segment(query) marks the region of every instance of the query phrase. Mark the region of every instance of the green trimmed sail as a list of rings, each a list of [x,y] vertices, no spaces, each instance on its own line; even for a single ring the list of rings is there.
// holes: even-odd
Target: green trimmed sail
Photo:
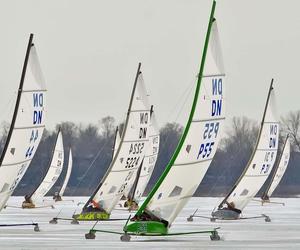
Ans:
[[[216,3],[214,0],[211,12],[202,58],[200,69],[198,76],[193,103],[187,124],[175,152],[165,170],[132,220],[136,222],[127,225],[124,230],[128,232],[155,234],[155,233],[166,234],[167,232],[166,228],[170,226],[189,199],[193,195],[204,176],[212,160],[218,145],[225,117],[225,89],[224,80],[225,76],[220,46],[216,21],[214,17],[214,12]],[[134,230],[139,227],[138,231]],[[144,228],[143,232],[140,231]]]

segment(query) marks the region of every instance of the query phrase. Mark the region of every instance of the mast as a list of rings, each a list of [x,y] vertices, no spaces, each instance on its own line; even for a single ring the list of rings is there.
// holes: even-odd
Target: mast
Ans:
[[[52,161],[54,153],[55,153],[55,148],[57,143],[58,137],[61,131],[61,129],[59,126],[58,132],[56,136],[56,139],[54,145],[52,147],[52,154],[49,160],[48,167],[44,174],[44,175],[41,182],[40,183],[34,190],[30,195],[29,197],[33,197],[32,196],[37,190],[43,182],[51,166]]]
[[[129,105],[124,126],[121,138],[120,143],[114,158],[113,158],[111,163],[105,174],[102,178],[99,184],[88,200],[85,204],[82,209],[83,210],[88,206],[94,197],[105,181],[113,166],[116,160],[122,145],[125,136],[125,132],[127,128],[129,120],[129,117],[133,101],[134,94],[135,92],[138,79],[139,76],[141,72],[140,70],[141,66],[141,63],[139,63],[134,83]]]
[[[17,98],[15,107],[12,120],[8,134],[0,159],[0,166],[2,165],[4,158],[5,155],[11,138],[13,130],[16,120],[20,102],[21,97],[23,89],[23,86],[27,68],[30,52],[30,50],[33,45],[32,40],[33,42],[33,36],[34,36],[31,32],[29,39],[29,41],[27,47],[25,58],[22,71],[20,82],[18,90]]]
[[[271,93],[273,89],[273,84],[274,80],[272,77],[271,81],[266,102],[262,119],[259,132],[254,149],[250,158],[248,162],[246,167],[237,181],[233,187],[230,191],[225,197],[219,205],[218,208],[221,208],[224,203],[226,203],[227,198],[230,196],[242,179],[249,168],[253,158],[257,149],[258,145],[261,135],[265,118],[270,97]]]
[[[166,167],[164,171],[156,183],[143,203],[139,209],[136,214],[136,216],[140,216],[143,212],[150,201],[168,174],[172,167],[183,145],[188,133],[190,127],[192,122],[193,117],[195,112],[201,85],[202,77],[204,69],[206,56],[208,47],[211,30],[212,25],[215,20],[214,15],[215,8],[216,4],[216,1],[214,0],[212,5],[212,9],[210,15],[205,41],[199,73],[197,78],[196,88],[193,102],[190,114],[184,131],[182,135],[174,153],[171,159]]]
[[[272,176],[271,180],[268,185],[266,189],[261,197],[262,200],[264,200],[264,198],[267,198],[267,195],[272,184],[275,178],[277,171],[279,167],[282,156],[283,156],[284,150],[286,146],[289,136],[289,134],[287,134],[282,150],[278,161]]]

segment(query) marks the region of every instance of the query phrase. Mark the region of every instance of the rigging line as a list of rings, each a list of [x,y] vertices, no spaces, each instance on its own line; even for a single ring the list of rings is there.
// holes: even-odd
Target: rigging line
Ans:
[[[169,113],[168,117],[170,118],[178,109],[179,106],[180,112],[177,113],[177,115],[175,119],[175,123],[177,121],[179,116],[182,111],[183,107],[187,100],[187,99],[190,95],[191,91],[194,86],[195,79],[193,78],[187,86],[181,95],[177,99],[176,104],[172,107],[170,112]],[[181,100],[184,99],[184,101],[180,106],[180,100]]]
[[[194,86],[194,81],[193,79],[185,90],[183,94],[180,96],[180,100],[185,96],[184,100],[180,107],[176,117],[175,118],[174,122],[177,123],[178,120],[180,115],[181,115],[184,107],[189,97]],[[170,136],[170,134],[169,133],[163,142],[160,142],[160,148],[164,147],[168,142],[168,140]],[[174,106],[174,107],[170,113],[169,117],[174,113],[177,106],[179,106],[177,102],[176,103]],[[180,134],[179,139],[181,135],[182,134]],[[157,157],[158,159],[158,155],[157,153]]]
[[[108,143],[109,140],[106,140],[106,141],[102,147],[100,149],[93,160],[92,161],[90,165],[86,170],[84,173],[84,175],[82,176],[80,181],[78,182],[70,196],[73,196],[75,192],[78,188],[82,182],[85,178],[85,177],[98,158],[99,156],[102,152]]]

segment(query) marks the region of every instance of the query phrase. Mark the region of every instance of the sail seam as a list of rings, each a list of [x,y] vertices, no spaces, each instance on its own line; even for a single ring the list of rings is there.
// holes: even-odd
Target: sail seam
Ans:
[[[31,92],[47,92],[46,88],[45,90],[43,89],[41,90],[23,90],[22,93]]]
[[[1,166],[5,166],[18,165],[24,163],[25,163],[32,160],[32,158],[22,161],[13,163],[6,164],[2,164]]]
[[[211,158],[207,159],[204,160],[198,161],[187,163],[180,163],[172,165],[174,166],[180,166],[189,165],[193,165],[198,163],[207,162],[205,161],[210,161],[213,159]]]
[[[40,125],[38,126],[34,126],[20,127],[16,127],[13,129],[19,129],[17,130],[25,129],[40,128],[45,128],[45,125]]]
[[[225,117],[221,117],[220,118],[210,119],[206,119],[194,120],[191,122],[199,123],[197,122],[201,122],[214,121],[225,120]]]
[[[217,77],[221,76],[225,77],[225,74],[213,74],[209,75],[203,75],[203,78],[212,77]]]

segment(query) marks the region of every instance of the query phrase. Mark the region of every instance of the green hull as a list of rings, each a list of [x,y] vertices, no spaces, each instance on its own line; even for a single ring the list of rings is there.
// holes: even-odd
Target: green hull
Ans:
[[[132,223],[125,226],[124,228],[124,232],[131,234],[144,235],[164,235],[168,234],[168,228],[163,223],[155,221],[136,221]]]
[[[87,213],[82,213],[73,215],[73,218],[79,221],[91,221],[104,220],[108,220],[110,218],[110,214],[109,214],[105,212],[85,212]]]

